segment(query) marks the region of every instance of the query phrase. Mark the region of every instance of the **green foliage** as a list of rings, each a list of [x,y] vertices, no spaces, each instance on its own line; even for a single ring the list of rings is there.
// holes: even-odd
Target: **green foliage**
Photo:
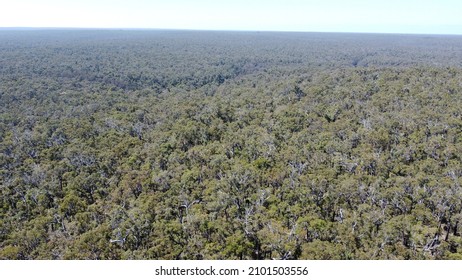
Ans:
[[[334,34],[312,34],[157,31],[114,31],[68,31],[0,32],[0,234],[0,259],[460,259],[462,252],[461,230],[462,220],[462,132],[461,37]]]

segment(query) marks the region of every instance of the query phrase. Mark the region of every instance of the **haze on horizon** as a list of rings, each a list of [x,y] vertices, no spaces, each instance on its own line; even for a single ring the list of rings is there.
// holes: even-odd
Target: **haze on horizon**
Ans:
[[[339,32],[390,33],[435,34],[462,34],[462,19],[459,14],[462,9],[462,2],[455,0],[393,0],[383,1],[351,0],[347,1],[335,0],[286,0],[282,1],[272,0],[235,0],[231,1],[213,0],[198,0],[194,1],[180,0],[159,1],[137,0],[128,1],[118,0],[44,0],[40,1],[26,0],[3,1],[0,13],[0,27],[33,27],[68,28],[132,28],[218,30],[267,31]]]

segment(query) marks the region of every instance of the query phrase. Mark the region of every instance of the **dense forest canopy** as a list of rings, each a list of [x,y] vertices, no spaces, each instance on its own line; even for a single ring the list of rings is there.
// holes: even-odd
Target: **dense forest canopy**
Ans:
[[[116,30],[51,30],[13,31],[2,30],[0,34],[0,259],[462,259],[462,90],[462,36],[297,33]]]

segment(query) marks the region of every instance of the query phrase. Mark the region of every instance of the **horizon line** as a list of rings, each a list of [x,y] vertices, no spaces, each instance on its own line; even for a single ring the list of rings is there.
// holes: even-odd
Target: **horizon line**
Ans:
[[[105,31],[105,30],[132,31],[170,31],[213,32],[241,32],[264,33],[319,33],[342,34],[354,34],[387,35],[420,35],[443,36],[462,36],[462,33],[436,33],[414,32],[385,32],[363,31],[329,31],[303,30],[276,30],[230,29],[217,29],[173,28],[138,27],[45,27],[47,26],[39,27],[30,27],[24,26],[4,27],[0,26],[0,31],[8,30],[15,31],[51,30],[71,30],[75,31],[80,30]]]

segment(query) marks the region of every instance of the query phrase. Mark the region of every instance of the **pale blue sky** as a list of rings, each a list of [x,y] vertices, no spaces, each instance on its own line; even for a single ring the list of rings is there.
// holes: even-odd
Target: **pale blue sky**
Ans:
[[[344,32],[416,33],[449,34],[462,34],[462,0],[343,0],[189,0],[20,0],[0,0],[0,27],[69,27],[102,28],[158,28],[181,29],[232,30],[250,30]]]

